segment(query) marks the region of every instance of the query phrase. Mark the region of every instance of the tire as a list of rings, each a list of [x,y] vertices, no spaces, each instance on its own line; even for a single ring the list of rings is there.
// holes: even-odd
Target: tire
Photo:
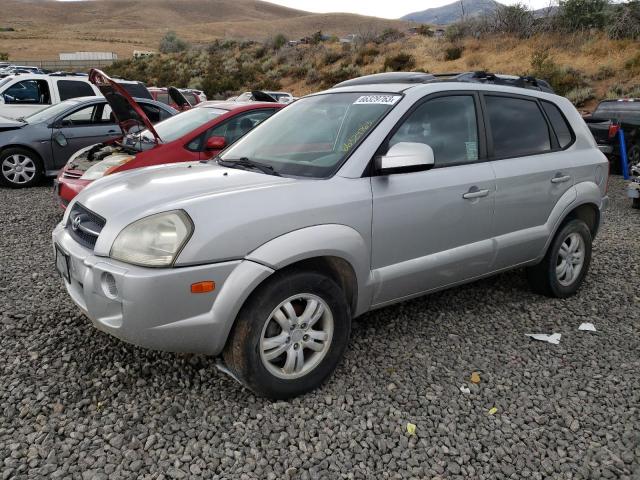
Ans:
[[[257,394],[275,399],[285,399],[299,395],[314,389],[323,383],[337,367],[348,344],[351,321],[351,312],[343,291],[331,278],[317,272],[290,270],[276,274],[265,282],[252,294],[239,313],[223,353],[223,358],[227,367],[245,386]],[[290,327],[290,318],[298,322],[296,327]],[[311,322],[305,323],[306,313],[310,314]],[[314,348],[307,347],[312,343]]]
[[[632,201],[632,208],[635,209],[640,209],[640,198],[633,198]]]
[[[556,298],[564,298],[574,295],[580,287],[588,271],[591,259],[592,249],[592,238],[590,230],[582,220],[573,219],[562,225],[553,240],[544,258],[539,264],[527,269],[527,277],[532,290],[537,293]],[[581,251],[582,263],[575,263],[579,257]],[[573,262],[568,261],[573,258]]]
[[[43,166],[41,158],[34,152],[27,149],[15,147],[3,150],[0,154],[0,183],[11,188],[24,188],[31,187],[37,184],[41,181],[43,174]]]

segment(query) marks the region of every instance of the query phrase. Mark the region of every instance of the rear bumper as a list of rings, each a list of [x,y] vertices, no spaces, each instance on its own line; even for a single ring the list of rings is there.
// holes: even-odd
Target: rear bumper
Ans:
[[[53,241],[68,255],[70,280],[63,280],[67,291],[73,301],[89,318],[96,328],[129,343],[148,348],[165,351],[198,353],[216,355],[221,353],[238,310],[223,308],[228,304],[235,305],[246,298],[249,292],[238,291],[248,288],[250,282],[227,281],[234,271],[241,270],[257,279],[268,276],[273,270],[253,262],[239,260],[205,265],[175,268],[146,268],[127,264],[103,257],[99,257],[73,240],[63,225],[58,225],[53,232]],[[213,292],[196,294],[191,293],[191,284],[208,280],[214,281],[216,286]]]

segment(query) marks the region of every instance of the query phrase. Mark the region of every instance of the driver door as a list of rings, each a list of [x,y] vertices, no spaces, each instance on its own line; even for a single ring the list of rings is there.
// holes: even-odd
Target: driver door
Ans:
[[[485,152],[478,99],[474,93],[455,93],[427,97],[399,125],[383,147],[384,153],[389,146],[402,142],[425,143],[433,149],[435,161],[434,167],[426,171],[372,176],[373,210],[372,235],[372,267],[381,284],[372,301],[375,306],[467,280],[488,273],[493,254],[492,228],[496,182],[491,165],[484,160]]]
[[[85,147],[106,141],[121,135],[121,131],[110,113],[110,107],[105,103],[98,103],[81,108],[70,113],[56,121],[52,130],[51,145],[54,162],[56,168],[62,167],[68,160],[73,153]]]

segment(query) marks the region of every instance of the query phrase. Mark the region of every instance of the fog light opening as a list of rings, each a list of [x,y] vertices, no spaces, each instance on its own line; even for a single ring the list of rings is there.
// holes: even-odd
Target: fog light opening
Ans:
[[[101,283],[103,292],[108,298],[112,299],[116,299],[118,295],[118,291],[115,278],[111,273],[107,272],[103,272],[101,276]]]

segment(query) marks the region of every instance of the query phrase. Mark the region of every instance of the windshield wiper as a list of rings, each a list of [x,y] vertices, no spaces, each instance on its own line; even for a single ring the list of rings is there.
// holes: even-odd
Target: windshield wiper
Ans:
[[[270,165],[269,165],[254,161],[246,157],[242,157],[238,159],[224,160],[218,157],[217,163],[222,166],[233,168],[241,167],[244,169],[251,169],[258,170],[266,174],[277,176],[282,176]]]

